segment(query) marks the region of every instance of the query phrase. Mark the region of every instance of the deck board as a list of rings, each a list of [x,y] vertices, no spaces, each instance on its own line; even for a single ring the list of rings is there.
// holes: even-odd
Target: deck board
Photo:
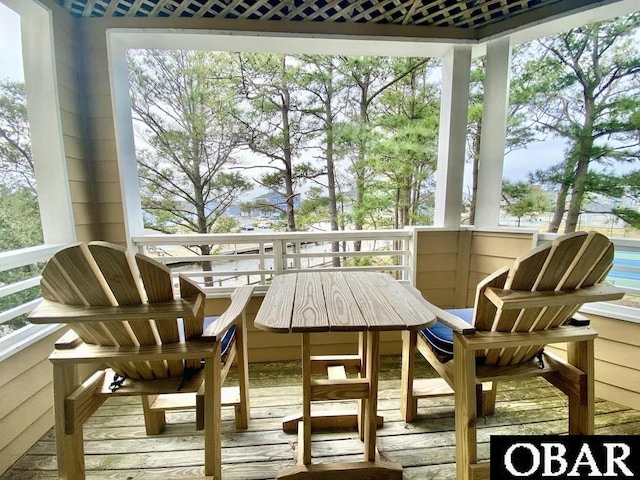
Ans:
[[[87,479],[150,480],[199,476],[203,475],[203,436],[195,430],[195,413],[190,411],[169,412],[167,416],[169,424],[161,435],[150,437],[145,434],[141,404],[137,397],[116,397],[108,400],[84,426]],[[285,434],[281,429],[281,417],[299,412],[302,398],[299,364],[287,363],[250,365],[251,422],[247,431],[235,431],[232,409],[224,408],[222,417],[223,478],[255,480],[275,478],[278,471],[295,463],[297,436]],[[381,458],[404,465],[404,479],[455,479],[455,447],[453,398],[441,397],[419,402],[419,421],[409,425],[403,423],[400,413],[399,357],[383,357],[378,407],[385,420],[384,427],[378,431],[378,444]],[[566,398],[540,379],[500,384],[495,415],[478,420],[479,458],[487,459],[489,451],[489,436],[493,434],[518,434],[565,433],[567,428]],[[40,439],[2,478],[7,480],[56,479],[55,443],[52,429]],[[339,431],[313,435],[312,452],[315,462],[342,461],[356,461],[362,458],[362,446],[356,432]],[[596,400],[596,434],[640,434],[640,412],[603,400]],[[325,408],[344,409],[351,402],[327,402]],[[422,375],[434,375],[424,364],[419,367]],[[229,378],[232,382],[236,380],[232,372]]]

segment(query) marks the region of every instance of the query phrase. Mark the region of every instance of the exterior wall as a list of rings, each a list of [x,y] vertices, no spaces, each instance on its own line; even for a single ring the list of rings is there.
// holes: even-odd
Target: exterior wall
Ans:
[[[534,247],[534,233],[507,232],[473,231],[471,241],[466,305],[462,306],[473,307],[475,300],[476,287],[482,279],[500,268],[511,265],[514,259]]]
[[[58,331],[22,351],[0,362],[0,433],[0,474],[8,468],[53,426],[53,409],[52,368],[48,358],[53,349],[54,342],[63,334]]]
[[[471,232],[458,230],[442,231],[418,230],[416,242],[416,277],[415,287],[421,291],[423,297],[442,308],[451,308],[464,306],[463,293],[466,289],[468,266],[468,259],[471,236]]]
[[[596,396],[614,402],[636,409],[640,409],[640,323],[631,322],[589,314],[585,315],[591,320],[591,326],[599,333],[595,341],[595,360]],[[547,347],[548,350],[566,359],[566,345],[559,344],[554,347]]]
[[[92,187],[94,175],[90,164],[86,141],[86,125],[84,107],[78,68],[78,60],[75,54],[78,50],[77,23],[69,14],[52,1],[47,1],[46,6],[52,11],[53,35],[58,95],[59,95],[62,135],[66,161],[72,205],[78,240],[85,241],[96,239],[99,233],[95,219],[96,213]]]
[[[93,175],[94,210],[86,220],[95,222],[97,237],[92,238],[125,245],[126,241],[125,223],[118,163],[108,61],[106,33],[104,29],[89,29],[84,21],[78,19],[78,31],[79,43],[82,47],[77,49],[78,75],[80,83],[83,87],[81,92],[84,109],[86,152],[91,161],[89,166]]]
[[[88,29],[84,20],[72,17],[52,0],[40,0],[53,14],[53,36],[62,133],[77,239],[81,241],[103,240],[126,245],[125,227],[119,173],[118,168],[107,56],[106,33],[104,28]]]
[[[476,285],[485,277],[503,266],[511,264],[515,258],[531,249],[533,244],[533,233],[493,232],[472,230],[450,231],[427,231],[417,231],[417,249],[416,286],[428,300],[442,308],[461,308],[474,306]]]

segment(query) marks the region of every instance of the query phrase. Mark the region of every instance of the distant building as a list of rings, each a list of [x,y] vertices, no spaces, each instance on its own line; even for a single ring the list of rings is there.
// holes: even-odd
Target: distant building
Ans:
[[[231,204],[225,211],[223,215],[225,217],[237,217],[241,216],[240,207],[239,205],[235,204]]]

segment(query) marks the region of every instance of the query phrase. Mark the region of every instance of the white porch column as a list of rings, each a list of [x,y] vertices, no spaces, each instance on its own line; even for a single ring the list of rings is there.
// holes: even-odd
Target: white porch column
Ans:
[[[60,103],[58,96],[59,86],[56,71],[52,17],[49,10],[36,2],[20,0],[2,0],[6,5],[20,15],[23,59],[31,144],[37,188],[37,193],[44,243],[55,244],[72,242],[76,240],[76,232],[66,161]]]
[[[459,226],[462,207],[462,200],[468,108],[471,56],[471,46],[456,46],[444,57],[442,97],[440,115],[438,157],[436,177],[436,191],[434,225],[441,227]]]
[[[118,163],[122,193],[122,198],[127,246],[133,250],[132,237],[144,235],[144,225],[141,202],[140,189],[135,152],[135,144],[129,92],[128,67],[126,53],[128,48],[122,40],[122,36],[115,32],[107,32],[107,45],[113,112]]]
[[[484,91],[481,142],[480,148],[478,182],[475,221],[475,225],[479,227],[497,227],[499,223],[501,192],[504,159],[505,139],[509,98],[511,51],[509,38],[503,38],[488,43]]]

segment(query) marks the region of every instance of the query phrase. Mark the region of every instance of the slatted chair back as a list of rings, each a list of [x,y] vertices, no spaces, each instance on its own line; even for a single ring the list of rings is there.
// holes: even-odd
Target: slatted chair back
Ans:
[[[580,290],[598,284],[605,278],[613,264],[614,246],[607,237],[596,232],[577,232],[559,238],[551,243],[535,248],[517,259],[512,267],[499,270],[482,282],[478,287],[476,295],[476,307],[474,311],[474,327],[480,331],[515,332],[541,331],[555,328],[566,323],[585,302],[592,301],[588,294],[579,294]],[[499,308],[488,298],[487,292],[492,289],[503,289],[508,291],[545,292],[571,292],[576,294],[566,296],[566,303],[552,306],[538,306],[530,308]],[[542,346],[494,349],[484,352],[486,365],[513,365],[529,361],[541,350]]]
[[[42,272],[41,289],[45,299],[68,305],[81,306],[118,306],[147,304],[160,306],[174,302],[174,297],[170,270],[165,266],[149,258],[139,254],[133,258],[125,248],[104,242],[93,242],[87,245],[80,243],[72,245],[59,251],[49,261]],[[105,315],[104,321],[76,322],[71,326],[84,343],[113,346],[133,346],[169,344],[181,341],[180,329],[184,328],[184,338],[189,339],[202,335],[205,294],[196,286],[185,279],[181,279],[181,298],[196,298],[194,314],[183,319],[165,315],[160,318],[149,317],[148,322],[109,321],[109,315]],[[167,361],[131,362],[108,365],[117,373],[133,379],[158,379],[176,377],[182,375],[185,365],[181,359]]]

